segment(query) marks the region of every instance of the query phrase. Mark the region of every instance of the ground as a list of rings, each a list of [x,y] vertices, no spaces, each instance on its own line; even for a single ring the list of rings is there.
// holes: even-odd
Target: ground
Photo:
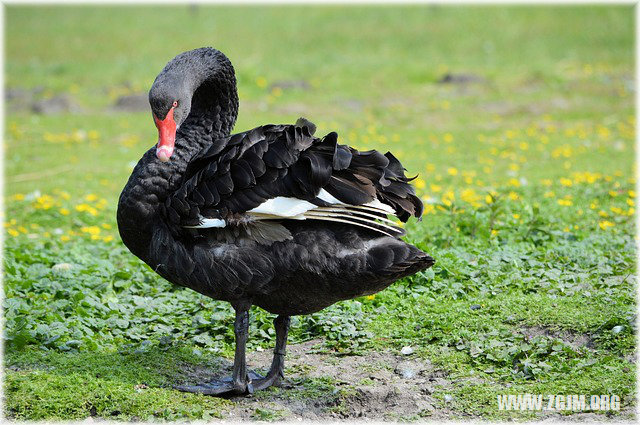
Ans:
[[[151,420],[245,418],[254,420],[352,418],[402,420],[479,418],[494,419],[634,420],[635,407],[636,311],[634,57],[632,6],[544,7],[452,7],[419,5],[398,7],[287,6],[267,7],[76,7],[8,6],[6,12],[5,256],[4,415],[11,419],[86,419]],[[244,398],[223,399],[180,393],[172,386],[228,373],[233,350],[232,313],[230,306],[170,285],[129,253],[119,240],[115,223],[117,197],[137,159],[154,143],[155,132],[144,94],[163,65],[180,51],[211,44],[231,57],[237,72],[241,103],[237,131],[270,122],[291,123],[303,115],[318,124],[318,133],[339,132],[341,142],[363,149],[391,150],[405,165],[426,207],[421,221],[407,224],[407,239],[437,259],[434,268],[400,281],[376,295],[340,303],[313,315],[293,318],[284,385]],[[498,394],[619,395],[620,411],[499,411]],[[248,360],[257,370],[267,366],[274,337],[271,314],[253,308]]]

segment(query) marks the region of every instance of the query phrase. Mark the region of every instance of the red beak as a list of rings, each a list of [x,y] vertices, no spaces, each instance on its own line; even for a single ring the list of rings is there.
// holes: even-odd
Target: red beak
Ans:
[[[156,153],[158,159],[163,162],[168,162],[174,150],[176,131],[176,124],[174,120],[174,108],[171,108],[163,121],[159,119],[153,114],[154,121],[157,128],[159,136]]]

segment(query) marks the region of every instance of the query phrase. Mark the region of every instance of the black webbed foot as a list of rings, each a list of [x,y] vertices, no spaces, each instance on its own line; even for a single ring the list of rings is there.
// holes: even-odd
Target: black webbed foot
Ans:
[[[253,380],[252,383],[254,390],[262,390],[267,388],[271,386],[278,386],[281,380],[282,376],[278,375],[268,374],[266,377],[258,379]]]
[[[196,385],[182,385],[174,386],[174,389],[185,392],[217,396],[227,396],[251,394],[257,389],[263,389],[261,388],[255,388],[255,382],[259,382],[264,379],[262,376],[250,370],[246,382],[240,381],[234,382],[233,377],[228,377],[214,380],[210,382]]]

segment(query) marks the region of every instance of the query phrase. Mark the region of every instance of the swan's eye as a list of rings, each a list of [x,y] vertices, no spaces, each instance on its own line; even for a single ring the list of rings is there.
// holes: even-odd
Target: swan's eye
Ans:
[[[174,108],[178,106],[178,101],[175,101],[174,100],[173,105]]]

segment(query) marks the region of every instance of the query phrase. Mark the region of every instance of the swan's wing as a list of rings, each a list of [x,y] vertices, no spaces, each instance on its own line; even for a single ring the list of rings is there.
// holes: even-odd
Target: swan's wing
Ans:
[[[286,187],[290,182],[290,167],[298,161],[301,152],[308,148],[317,140],[311,135],[308,127],[289,125],[267,125],[217,140],[193,157],[187,167],[181,186],[165,200],[164,207],[166,215],[170,222],[179,225],[197,225],[199,217],[220,218],[230,215],[243,213],[278,195],[291,192]],[[302,195],[301,191],[295,193]]]
[[[198,229],[212,228],[232,230],[221,237],[237,237],[242,233],[257,235],[256,240],[283,240],[289,236],[285,226],[286,220],[314,220],[349,224],[392,236],[398,236],[404,233],[386,217],[391,213],[404,222],[412,215],[419,217],[422,213],[422,204],[410,184],[399,161],[389,153],[383,155],[376,151],[359,152],[353,148],[337,144],[337,133],[331,133],[321,139],[313,137],[314,125],[300,119],[296,125],[264,126],[215,142],[212,146],[195,156],[188,167],[184,183],[165,203],[165,214],[172,223],[185,228]]]

